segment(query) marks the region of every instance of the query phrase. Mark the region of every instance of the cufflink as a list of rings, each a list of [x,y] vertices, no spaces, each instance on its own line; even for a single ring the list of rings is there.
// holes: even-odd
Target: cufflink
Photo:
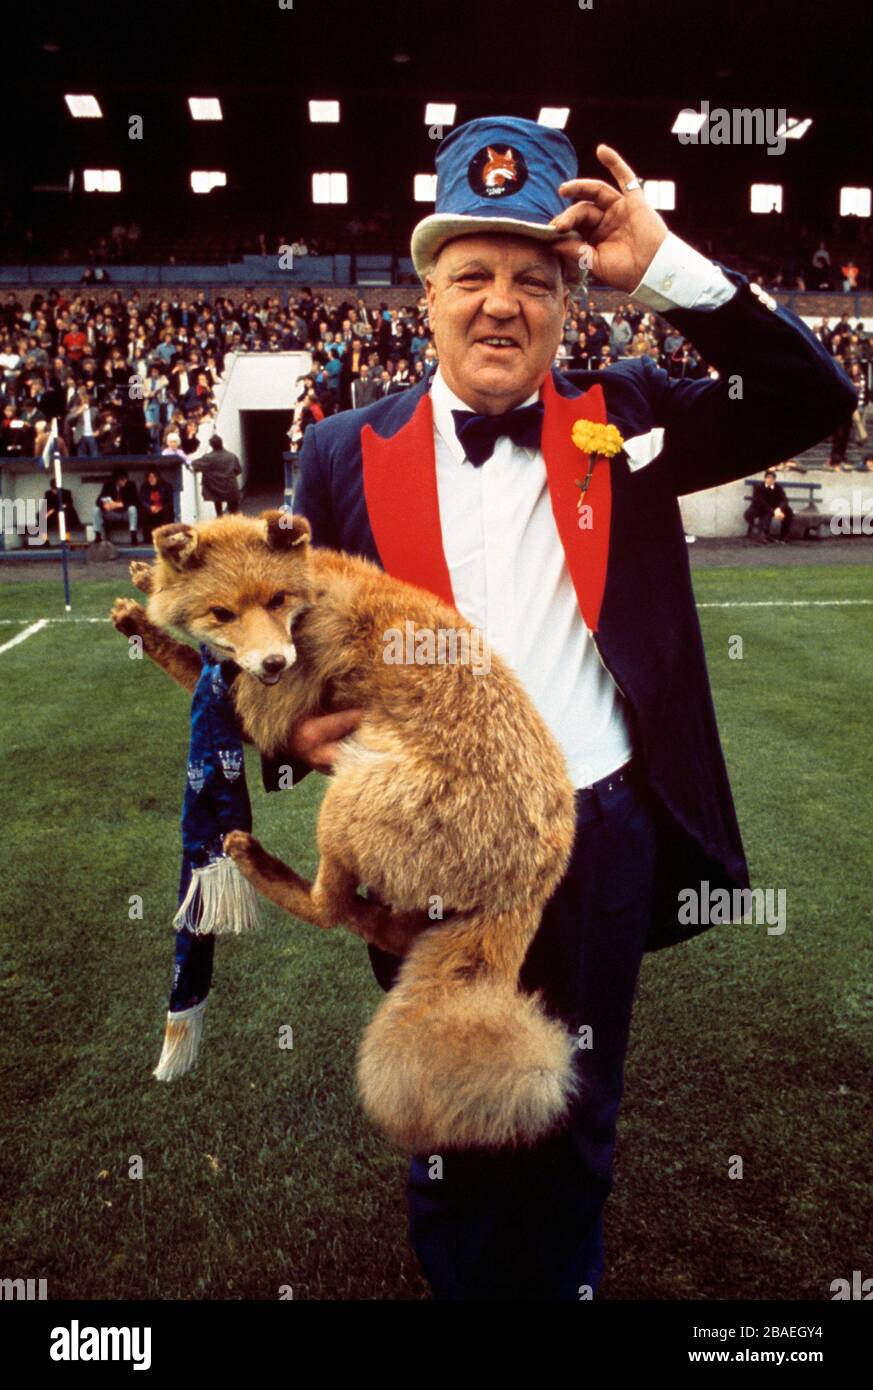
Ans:
[[[761,303],[765,307],[772,311],[778,307],[775,300],[771,296],[767,294],[759,284],[755,282],[749,282],[749,289]]]

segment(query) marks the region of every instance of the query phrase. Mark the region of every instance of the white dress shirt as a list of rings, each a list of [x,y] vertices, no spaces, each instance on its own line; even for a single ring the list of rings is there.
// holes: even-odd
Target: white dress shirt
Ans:
[[[438,369],[431,387],[434,424],[437,484],[443,546],[457,609],[480,629],[493,649],[512,667],[564,753],[574,788],[585,787],[616,770],[633,755],[626,703],[603,663],[582,617],[553,516],[543,453],[518,447],[507,437],[498,438],[492,456],[478,469],[468,461],[456,435],[452,411],[472,408],[452,393]],[[659,311],[671,307],[715,308],[736,292],[719,268],[669,233],[633,297]],[[522,405],[538,400],[536,391]]]

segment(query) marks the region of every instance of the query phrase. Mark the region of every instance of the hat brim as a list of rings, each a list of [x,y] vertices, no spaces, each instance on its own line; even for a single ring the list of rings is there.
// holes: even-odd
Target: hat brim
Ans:
[[[457,214],[432,214],[417,224],[412,233],[411,254],[415,270],[423,281],[425,271],[441,248],[450,241],[458,237],[481,234],[502,233],[517,235],[552,243],[567,234],[548,224],[532,223],[527,221],[505,217],[491,217]]]

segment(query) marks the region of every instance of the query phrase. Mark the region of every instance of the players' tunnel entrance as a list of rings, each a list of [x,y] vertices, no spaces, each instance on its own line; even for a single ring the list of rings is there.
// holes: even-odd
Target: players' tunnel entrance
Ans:
[[[287,433],[291,424],[292,412],[288,410],[240,410],[241,461],[245,480],[244,511],[251,513],[262,507],[280,507],[284,496],[284,467],[282,455],[289,447]]]

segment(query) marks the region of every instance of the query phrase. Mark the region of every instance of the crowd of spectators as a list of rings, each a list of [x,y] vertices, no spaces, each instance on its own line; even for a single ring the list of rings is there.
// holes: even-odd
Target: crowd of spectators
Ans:
[[[277,258],[292,250],[295,263],[318,255],[376,253],[408,257],[408,241],[398,232],[396,208],[384,207],[349,211],[344,220],[334,215],[311,221],[304,231],[298,227],[293,238],[285,233],[293,223],[278,215],[265,218],[245,205],[234,204],[220,224],[188,215],[181,226],[153,225],[147,209],[130,207],[108,222],[39,223],[23,228],[0,209],[0,257],[12,264],[17,260],[84,264],[83,284],[110,283],[123,278],[125,266],[139,264],[181,265],[204,262],[223,264],[250,255]],[[736,267],[769,289],[830,292],[868,290],[873,286],[873,231],[868,219],[820,218],[814,224],[785,213],[773,218],[748,214],[728,223],[721,217],[713,222],[700,209],[694,217],[672,212],[669,219],[674,231],[705,254]],[[141,226],[134,211],[143,213]]]
[[[865,417],[873,383],[873,337],[865,336],[862,323],[856,323],[854,327],[844,315],[832,326],[827,318],[822,318],[813,330],[815,334],[848,375],[857,395],[857,408],[835,432],[832,438],[828,468],[849,471],[868,468],[868,457],[866,451],[860,464],[851,464],[846,456],[855,443],[861,449],[869,441]]]
[[[425,298],[395,308],[303,289],[281,298],[247,291],[240,296],[147,297],[113,288],[101,302],[84,292],[36,294],[26,307],[12,291],[0,305],[0,453],[30,458],[41,453],[55,420],[62,451],[91,457],[160,454],[173,434],[186,458],[201,450],[201,426],[213,417],[226,355],[237,352],[309,351],[313,360],[310,375],[300,379],[289,439],[297,448],[308,425],[338,410],[361,406],[390,393],[410,388],[436,365],[437,355],[429,331]],[[648,354],[674,378],[699,378],[713,372],[691,343],[662,317],[625,302],[610,316],[598,312],[593,299],[573,300],[555,365],[567,369],[605,370],[623,357]],[[862,411],[870,394],[871,340],[845,318],[831,327],[825,319],[815,330],[863,393]]]

